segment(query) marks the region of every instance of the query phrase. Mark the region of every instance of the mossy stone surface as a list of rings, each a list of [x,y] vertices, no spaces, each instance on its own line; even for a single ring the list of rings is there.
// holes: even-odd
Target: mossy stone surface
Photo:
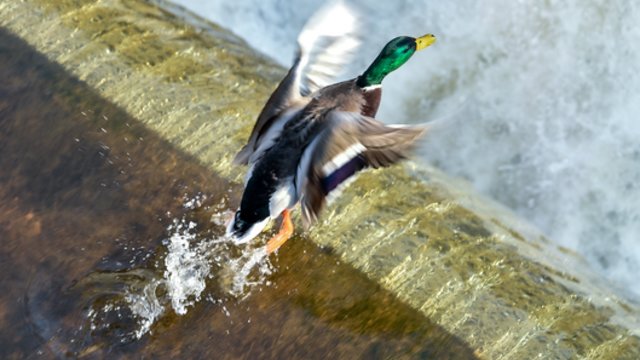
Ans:
[[[545,358],[640,359],[639,308],[622,300],[575,255],[557,248],[523,220],[476,194],[464,184],[425,166],[410,163],[379,171],[365,172],[323,215],[320,223],[304,236],[337,253],[339,257],[456,336],[467,342],[482,358]],[[227,180],[240,183],[244,169],[231,166],[231,159],[246,138],[264,102],[285,70],[249,48],[244,42],[227,31],[168,4],[158,5],[136,0],[79,1],[5,0],[0,5],[0,25],[10,30],[152,130]]]

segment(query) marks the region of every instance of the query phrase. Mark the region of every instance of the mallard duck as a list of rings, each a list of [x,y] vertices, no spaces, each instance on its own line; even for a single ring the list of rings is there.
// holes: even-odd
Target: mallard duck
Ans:
[[[374,118],[380,103],[382,82],[385,77],[408,61],[414,53],[434,43],[435,37],[429,34],[420,37],[400,36],[389,41],[371,64],[361,75],[349,80],[325,86],[324,82],[342,65],[341,59],[330,59],[330,53],[346,56],[355,43],[352,38],[323,34],[313,24],[305,27],[298,40],[299,49],[293,65],[267,102],[258,118],[247,143],[235,157],[234,163],[249,165],[240,206],[227,226],[227,235],[237,244],[246,243],[259,234],[270,220],[283,216],[280,231],[267,242],[266,250],[268,254],[277,250],[293,233],[290,211],[297,203],[301,204],[303,224],[306,228],[316,221],[327,200],[337,194],[342,185],[360,170],[389,166],[405,158],[415,141],[426,129],[422,126],[386,125]],[[329,48],[333,51],[317,51]],[[304,42],[313,38],[313,43]]]

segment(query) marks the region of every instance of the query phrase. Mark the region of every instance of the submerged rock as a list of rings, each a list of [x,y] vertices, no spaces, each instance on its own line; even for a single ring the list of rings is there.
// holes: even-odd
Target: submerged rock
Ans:
[[[502,207],[474,193],[464,182],[451,178],[427,166],[410,163],[388,169],[364,173],[327,211],[306,237],[329,250],[454,335],[464,340],[482,358],[584,358],[601,359],[640,358],[640,310],[617,296],[611,288],[590,271],[578,255],[557,247],[531,226]],[[213,172],[239,183],[245,169],[231,167],[231,159],[249,133],[258,112],[285,70],[249,48],[243,41],[227,31],[167,3],[151,4],[142,1],[4,0],[0,6],[0,25],[21,37],[39,51],[184,152],[190,153]]]

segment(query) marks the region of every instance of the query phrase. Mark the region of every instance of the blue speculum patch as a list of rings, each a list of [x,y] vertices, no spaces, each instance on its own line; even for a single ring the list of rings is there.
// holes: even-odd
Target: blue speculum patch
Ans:
[[[360,154],[350,160],[342,166],[321,180],[321,184],[323,191],[324,195],[327,195],[348,178],[358,171],[366,167],[366,163],[364,159]]]

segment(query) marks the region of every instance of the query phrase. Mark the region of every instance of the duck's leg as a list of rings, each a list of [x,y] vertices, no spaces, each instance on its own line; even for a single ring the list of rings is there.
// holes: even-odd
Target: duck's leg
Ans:
[[[274,252],[286,242],[290,238],[293,233],[293,225],[290,216],[289,210],[285,209],[282,213],[283,217],[282,224],[279,232],[272,238],[268,241],[266,247],[268,255]]]

